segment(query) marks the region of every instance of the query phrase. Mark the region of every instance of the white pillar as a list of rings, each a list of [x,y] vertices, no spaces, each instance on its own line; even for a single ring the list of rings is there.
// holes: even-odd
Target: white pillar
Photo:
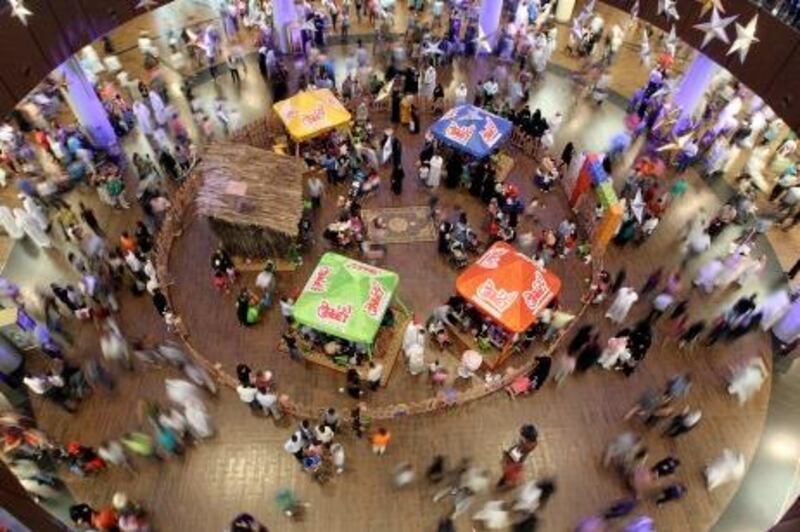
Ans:
[[[62,91],[68,104],[76,118],[94,144],[113,153],[118,153],[118,139],[104,107],[92,84],[88,79],[77,59],[73,56],[58,68],[66,82],[66,89]]]
[[[503,0],[482,0],[482,3],[479,15],[479,35],[485,37],[493,50],[497,40],[502,12]],[[478,46],[478,52],[481,53],[481,47],[486,45],[481,41]]]
[[[575,0],[558,0],[556,8],[555,17],[558,22],[562,23],[566,23],[571,20],[575,5]]]
[[[277,34],[278,42],[280,49],[284,54],[289,50],[289,44],[287,32],[289,25],[297,21],[297,9],[295,0],[274,0],[274,12],[273,16],[274,24],[274,30]]]

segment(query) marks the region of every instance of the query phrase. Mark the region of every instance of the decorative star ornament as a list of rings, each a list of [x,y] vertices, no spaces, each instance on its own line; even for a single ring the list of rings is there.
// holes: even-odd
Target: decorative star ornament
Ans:
[[[497,32],[494,32],[490,34],[486,34],[482,27],[478,23],[478,28],[479,32],[478,37],[473,42],[477,43],[478,52],[484,51],[488,53],[492,53],[492,44],[490,40]]]
[[[736,22],[736,30],[737,36],[734,42],[726,54],[730,55],[738,51],[740,60],[743,64],[750,49],[750,46],[754,43],[759,42],[759,38],[755,37],[758,17],[757,13],[748,23],[746,27]]]
[[[158,0],[138,0],[137,5],[136,3],[135,9],[139,10],[143,9],[148,11],[153,8],[158,6]]]
[[[441,40],[433,42],[434,41],[428,41],[423,44],[423,48],[422,53],[423,56],[428,56],[443,55],[444,52],[440,49]]]
[[[680,17],[677,9],[676,0],[658,0],[658,15],[664,16],[669,20],[673,20],[677,21]]]
[[[660,147],[655,151],[660,152],[678,152],[683,150],[686,145],[692,138],[692,133],[688,133],[684,135],[674,138],[673,142]]]
[[[636,19],[634,18],[638,18],[640,10],[640,4],[639,0],[636,0],[633,5],[629,13],[630,17]]]
[[[11,15],[14,17],[19,19],[22,24],[27,26],[27,18],[33,15],[33,12],[26,8],[22,1],[23,0],[8,0],[11,8]]]
[[[714,9],[724,14],[725,10],[722,3],[722,0],[697,0],[697,2],[701,4],[701,11],[699,17],[704,17],[710,10]]]
[[[716,8],[713,8],[710,21],[703,23],[694,25],[693,27],[705,33],[703,40],[699,48],[703,48],[714,39],[719,39],[726,44],[730,43],[726,28],[739,16],[737,15],[726,17],[720,17],[719,12]]]
[[[670,31],[666,36],[664,41],[664,45],[670,55],[675,55],[675,49],[678,43],[678,38],[676,32],[676,28],[673,24]]]

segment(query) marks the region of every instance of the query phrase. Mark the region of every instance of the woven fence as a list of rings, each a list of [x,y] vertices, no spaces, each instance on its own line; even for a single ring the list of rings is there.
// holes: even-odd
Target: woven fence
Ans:
[[[175,332],[182,341],[189,355],[221,384],[235,389],[238,384],[236,377],[224,371],[220,363],[213,362],[204,356],[192,343],[190,334],[171,296],[171,288],[177,280],[170,275],[169,263],[172,246],[183,233],[184,225],[191,217],[194,199],[200,186],[202,177],[196,172],[192,172],[174,195],[171,208],[156,239],[155,262],[158,275],[166,289],[164,293],[176,318]],[[504,389],[517,378],[530,372],[537,361],[532,358],[523,365],[490,382],[475,386],[463,391],[447,388],[441,390],[435,395],[423,400],[381,406],[369,409],[370,418],[374,420],[389,420],[410,416],[445,412],[456,407],[481,399]],[[251,142],[265,142],[280,132],[268,118],[248,125],[232,135],[240,141]],[[298,418],[317,419],[323,409],[294,401],[284,394],[281,398],[281,408],[288,414]],[[552,356],[561,348],[563,343],[580,321],[590,304],[584,303],[575,315],[574,319],[548,347],[544,354]],[[602,257],[593,255],[591,265],[593,281],[602,269]],[[528,155],[524,148],[516,146],[513,135],[511,145]],[[386,112],[381,104],[379,112]],[[526,142],[518,137],[517,141]],[[344,415],[346,423],[350,421]]]

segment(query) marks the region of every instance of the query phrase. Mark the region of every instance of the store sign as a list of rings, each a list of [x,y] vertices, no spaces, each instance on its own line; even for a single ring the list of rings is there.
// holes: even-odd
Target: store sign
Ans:
[[[353,310],[352,306],[348,304],[332,305],[328,300],[322,300],[318,306],[316,312],[318,318],[322,321],[341,326],[343,326],[347,324],[352,316]]]
[[[320,265],[315,270],[306,287],[306,291],[317,293],[327,293],[329,281],[332,271],[331,267],[324,265]]]
[[[497,127],[496,123],[491,118],[487,118],[485,124],[480,133],[481,138],[488,147],[493,147],[500,139],[502,135]]]
[[[495,286],[494,280],[486,279],[476,290],[475,300],[485,306],[489,311],[498,316],[504,314],[515,302],[519,294],[517,291],[509,291]]]
[[[476,129],[474,125],[462,126],[455,122],[451,122],[445,129],[444,134],[446,138],[464,146],[470,141],[474,134]]]
[[[481,267],[487,269],[495,269],[498,267],[502,257],[506,255],[509,251],[509,249],[504,247],[495,247],[487,251],[483,256],[479,258],[476,264]]]
[[[379,318],[382,314],[388,302],[387,291],[381,283],[375,281],[371,281],[367,299],[363,307],[365,313],[372,318]]]
[[[545,306],[553,295],[544,277],[541,272],[537,271],[534,277],[533,281],[529,290],[525,290],[522,294],[523,302],[532,314],[536,314],[545,307]]]

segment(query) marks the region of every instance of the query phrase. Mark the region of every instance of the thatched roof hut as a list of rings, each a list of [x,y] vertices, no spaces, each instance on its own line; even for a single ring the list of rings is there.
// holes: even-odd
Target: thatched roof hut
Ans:
[[[218,142],[208,145],[196,169],[202,177],[202,182],[196,198],[197,211],[199,215],[208,217],[214,230],[232,254],[253,258],[284,255],[290,243],[298,236],[298,227],[303,211],[303,177],[308,168],[301,159],[279,154],[245,145]]]

